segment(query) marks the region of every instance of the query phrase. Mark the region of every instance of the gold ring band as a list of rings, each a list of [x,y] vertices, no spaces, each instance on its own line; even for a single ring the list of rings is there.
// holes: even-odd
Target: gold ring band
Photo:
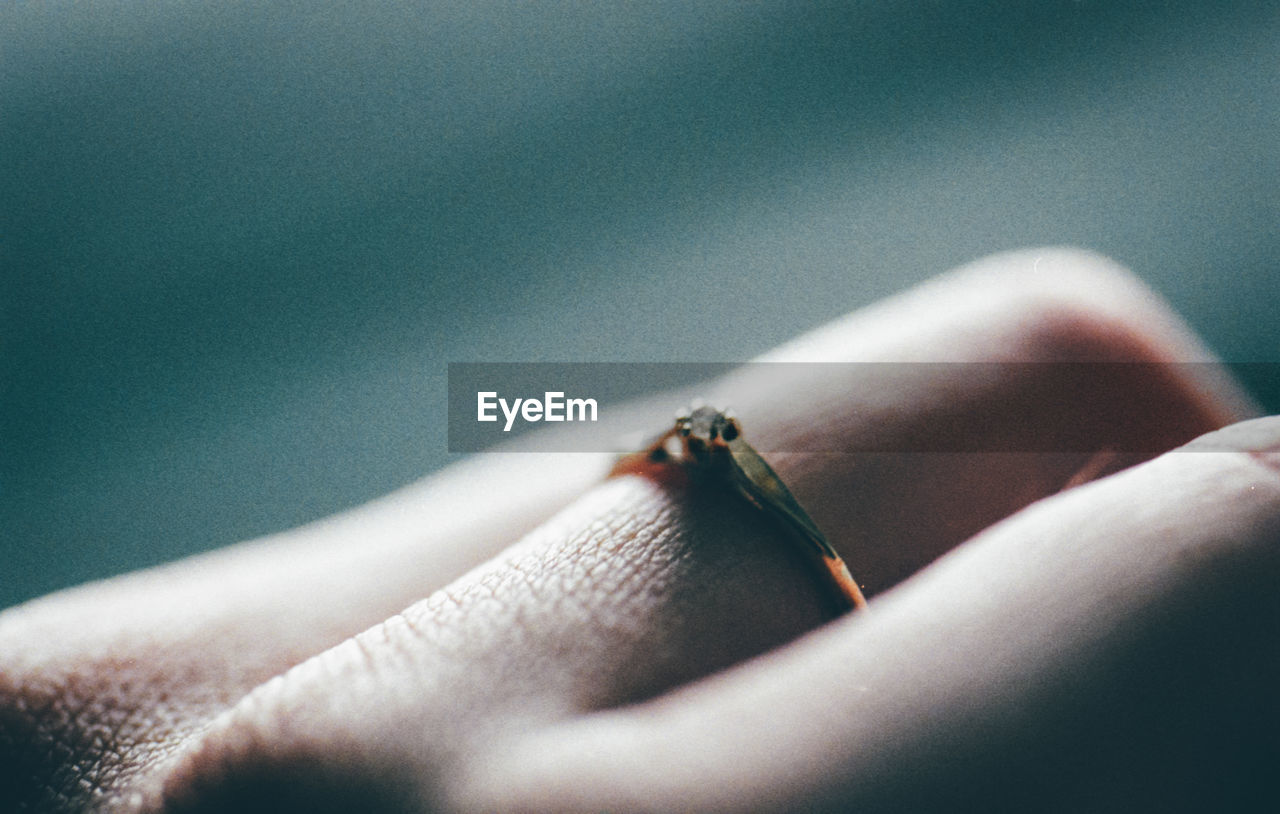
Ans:
[[[731,413],[703,405],[695,405],[677,415],[674,426],[656,439],[641,452],[625,456],[616,463],[610,476],[631,470],[637,458],[654,462],[669,461],[679,456],[679,464],[718,475],[740,495],[758,509],[773,517],[790,533],[801,541],[803,550],[815,563],[820,576],[834,589],[840,613],[864,607],[866,603],[860,588],[842,559],[771,467],[742,437],[741,425]],[[678,450],[671,450],[672,442],[678,442]]]

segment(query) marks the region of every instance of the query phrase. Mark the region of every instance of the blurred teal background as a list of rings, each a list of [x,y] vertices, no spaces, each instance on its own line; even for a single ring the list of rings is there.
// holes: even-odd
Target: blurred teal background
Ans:
[[[448,462],[444,420],[447,361],[742,360],[818,323],[983,254],[1034,244],[1075,244],[1104,252],[1132,268],[1173,303],[1227,360],[1280,361],[1280,135],[1280,5],[1268,2],[554,3],[7,3],[0,14],[0,605],[304,522],[373,498]],[[1280,392],[1259,392],[1271,410],[1280,409]]]

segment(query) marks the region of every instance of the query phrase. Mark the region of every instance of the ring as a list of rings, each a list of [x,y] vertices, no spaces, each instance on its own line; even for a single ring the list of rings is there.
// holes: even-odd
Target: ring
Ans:
[[[677,414],[674,425],[642,451],[621,458],[610,473],[610,477],[632,470],[638,458],[652,462],[675,461],[695,470],[721,477],[735,491],[756,508],[771,516],[800,541],[805,552],[815,564],[820,575],[835,589],[840,613],[865,607],[865,598],[844,562],[772,468],[743,438],[741,425],[731,412],[696,404]]]

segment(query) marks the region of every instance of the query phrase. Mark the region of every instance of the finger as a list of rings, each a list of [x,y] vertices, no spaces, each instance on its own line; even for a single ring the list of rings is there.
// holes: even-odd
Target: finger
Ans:
[[[816,584],[728,490],[690,482],[680,470],[665,470],[663,479],[621,478],[596,490],[505,556],[345,646],[333,649],[251,695],[188,747],[175,764],[157,771],[146,786],[150,803],[169,812],[239,809],[253,801],[303,800],[306,806],[354,806],[373,787],[397,805],[434,809],[455,790],[450,779],[493,755],[493,744],[522,740],[530,730],[562,731],[557,721],[637,701],[785,642],[821,618]],[[971,553],[938,568],[950,577],[922,611],[919,584],[886,599],[887,610],[852,616],[831,630],[857,641],[824,652],[828,669],[844,686],[873,688],[899,713],[911,696],[893,696],[890,686],[934,697],[971,689],[995,693],[984,700],[991,715],[1001,715],[1003,677],[971,672],[1029,659],[1026,669],[1067,670],[1074,640],[1055,644],[1048,654],[1020,649],[1057,630],[1085,629],[1109,636],[1134,614],[1161,609],[1151,596],[1169,576],[1145,560],[1149,551],[1107,550],[1103,530],[1129,537],[1131,528],[1108,529],[1107,517],[1132,518],[1131,506],[1159,495],[1180,511],[1196,505],[1163,482],[1186,474],[1154,467],[1111,480],[1016,519]],[[831,677],[791,664],[773,669],[776,694],[797,693],[809,719],[785,717],[811,736],[810,727],[832,720],[805,705],[837,696]],[[952,626],[988,637],[968,645],[951,676],[917,647],[894,642],[886,630],[908,637],[907,622],[921,627],[914,635],[932,649],[963,640]],[[1036,545],[1027,557],[1017,543],[1081,525],[1079,514],[1101,524],[1094,538],[1075,540],[1075,551]],[[1198,470],[1208,483],[1251,493],[1234,460],[1218,455],[1219,469]],[[1086,625],[1072,611],[1086,581],[1113,601],[1084,603]],[[1125,602],[1102,577],[1113,572],[1139,584]],[[755,726],[786,706],[772,696],[762,699]],[[615,798],[590,798],[583,808],[617,807]],[[1053,688],[1036,672],[1011,679]],[[1046,611],[1034,619],[1029,597],[1011,590],[1029,591]],[[1124,505],[1124,512],[1098,513],[1099,500]],[[519,768],[525,759],[521,752],[496,758]],[[1258,518],[1247,512],[1227,515],[1251,527]],[[966,700],[961,721],[969,722],[978,701]],[[864,643],[874,667],[860,673]],[[1280,489],[1272,484],[1270,510],[1280,505]],[[1030,624],[1030,634],[1014,635],[1009,625]],[[830,746],[818,739],[804,759]],[[654,805],[661,811],[675,803],[675,795]],[[982,614],[1014,620],[997,626]],[[883,673],[881,659],[901,672]],[[528,792],[522,785],[507,806]],[[975,584],[955,583],[957,572]],[[957,737],[943,720],[945,738]]]
[[[401,495],[289,534],[61,595],[6,614],[0,622],[0,655],[9,670],[0,701],[15,709],[34,740],[75,744],[71,777],[108,778],[121,765],[137,765],[163,753],[256,685],[450,583],[460,574],[495,554],[601,476],[608,462],[586,456],[489,456],[475,459]],[[1041,256],[1039,266],[1056,265],[1052,275],[1035,273],[1031,255],[1003,256],[824,332],[787,353],[828,358],[987,360],[996,351],[1014,359],[1104,358],[1175,359],[1207,358],[1149,295],[1102,261],[1077,253]],[[792,456],[774,461],[781,473],[869,588],[886,588],[984,525],[1060,487],[1080,465],[1079,455],[999,455]],[[788,433],[825,433],[844,442],[885,430],[876,413],[853,409],[839,394],[867,392],[866,381],[800,383],[811,399],[801,409],[760,397],[768,388],[740,388],[752,438],[786,440]],[[1161,389],[1164,411],[1143,411],[1155,446],[1188,437],[1239,412],[1239,400],[1229,387],[1208,388],[1176,376]],[[902,403],[891,429],[904,437],[935,424],[939,405],[926,378],[906,389],[877,391],[885,404]],[[1003,403],[1015,389],[998,387],[970,390],[969,406],[978,413]],[[104,702],[121,719],[106,744],[80,736],[98,727]],[[1028,439],[1059,425],[1032,416],[1017,425]],[[1143,395],[1142,387],[1122,387],[1107,396],[1119,403]],[[1055,413],[1057,422],[1088,421],[1090,408]],[[63,770],[56,759],[38,770],[51,777]],[[966,382],[947,382],[948,393],[965,393]],[[155,732],[156,717],[167,721],[165,732]]]
[[[1106,445],[1117,405],[1127,405],[1141,423],[1126,422],[1126,447],[1160,450],[1252,413],[1251,404],[1228,382],[1193,379],[1208,366],[1170,368],[1167,379],[1122,382],[1108,392],[1076,395],[1062,412],[1009,411],[1006,405],[1034,403],[1046,381],[965,382],[963,363],[999,361],[1213,361],[1210,355],[1151,293],[1108,261],[1078,252],[1054,250],[996,256],[812,333],[764,358],[769,361],[953,362],[957,367],[929,366],[925,377],[878,383],[872,365],[848,367],[843,378],[803,377],[781,399],[775,382],[754,371],[707,388],[735,401],[758,447],[822,449],[824,444],[793,440],[805,436],[831,439],[830,448],[917,448],[945,422],[953,433],[968,433],[973,449],[1045,449],[1042,439],[1069,426],[1091,446]],[[602,476],[609,466],[603,456],[490,454],[471,459],[402,492],[340,516],[273,537],[61,595],[43,614],[77,619],[75,639],[96,641],[135,626],[121,620],[135,619],[154,638],[156,615],[148,597],[170,610],[201,609],[200,615],[180,614],[172,628],[188,632],[235,617],[289,616],[290,625],[278,635],[300,637],[299,650],[309,651],[337,627],[348,634],[441,587],[529,531]],[[851,560],[862,554],[873,587],[888,586],[920,564],[920,556],[882,568],[876,561],[916,547],[939,552],[1011,510],[1058,489],[1087,461],[1088,455],[903,455],[893,451],[884,456],[771,455],[778,471]],[[955,414],[940,422],[954,403],[963,403],[975,424],[955,426]],[[669,403],[645,421],[659,428],[669,419]],[[854,552],[852,539],[878,548]],[[310,599],[318,593],[331,598],[321,606]],[[269,597],[265,608],[253,597]]]
[[[487,486],[511,497],[496,503],[474,485],[474,464],[465,464],[416,487],[347,514],[263,540],[64,592],[9,610],[0,615],[0,765],[12,767],[0,784],[0,810],[70,807],[73,800],[93,800],[230,707],[255,686],[389,616],[469,568],[477,556],[496,553],[520,536],[531,519],[548,515],[585,486],[582,456],[512,456],[496,471],[491,460],[484,465]]]
[[[825,620],[823,595],[800,552],[787,547],[723,484],[688,479],[680,469],[662,469],[650,477],[624,477],[600,485],[505,554],[454,582],[444,590],[256,690],[184,748],[174,764],[159,766],[138,789],[149,805],[167,811],[274,810],[289,804],[303,810],[371,810],[365,796],[375,787],[384,804],[429,810],[438,802],[418,780],[436,774],[501,733],[541,726],[568,715],[637,701],[786,642]]]
[[[1212,357],[1148,290],[1105,260],[1079,252],[1035,251],[995,256],[815,332],[764,358],[771,362],[847,361],[853,364],[778,369],[749,366],[716,387],[717,398],[734,405],[752,442],[763,449],[810,451],[770,455],[771,462],[843,556],[869,595],[880,592],[995,521],[1069,484],[1101,459],[1113,472],[1257,411],[1212,363]],[[1063,372],[1078,363],[1095,374],[1076,380]]]
[[[1280,418],[1235,426],[1200,447],[1243,452],[1176,452],[1112,478],[1045,501],[988,531],[874,604],[874,612],[830,627],[784,650],[648,704],[578,720],[512,740],[494,750],[454,792],[460,809],[544,811],[971,810],[1240,810],[1280,798],[1272,770],[1280,712],[1273,689],[1280,676],[1280,607],[1274,587],[1280,577]]]

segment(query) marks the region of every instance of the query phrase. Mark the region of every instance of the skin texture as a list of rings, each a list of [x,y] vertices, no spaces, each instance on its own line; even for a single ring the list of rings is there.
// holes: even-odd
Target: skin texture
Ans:
[[[847,377],[800,378],[790,390],[751,381],[752,368],[703,388],[709,402],[731,402],[757,449],[893,446],[894,439],[967,438],[975,451],[765,454],[853,571],[871,599],[868,609],[824,625],[822,588],[786,536],[728,492],[662,465],[607,480],[604,456],[485,454],[354,512],[274,537],[48,597],[0,614],[0,811],[366,811],[1221,810],[1274,798],[1280,618],[1280,424],[1267,418],[1236,425],[1188,450],[1153,456],[1249,416],[1247,400],[1204,367],[1141,367],[1090,392],[1065,391],[1052,374],[978,378],[941,365],[914,380],[877,381],[867,367],[848,366]],[[1148,291],[1107,261],[1081,252],[1046,250],[995,256],[823,328],[769,355],[771,361],[1209,361],[1209,355]],[[1028,452],[1048,436],[1141,453]],[[637,405],[628,425],[664,429],[672,404]],[[1063,492],[1082,470],[1101,479]],[[778,393],[804,393],[804,410]]]

